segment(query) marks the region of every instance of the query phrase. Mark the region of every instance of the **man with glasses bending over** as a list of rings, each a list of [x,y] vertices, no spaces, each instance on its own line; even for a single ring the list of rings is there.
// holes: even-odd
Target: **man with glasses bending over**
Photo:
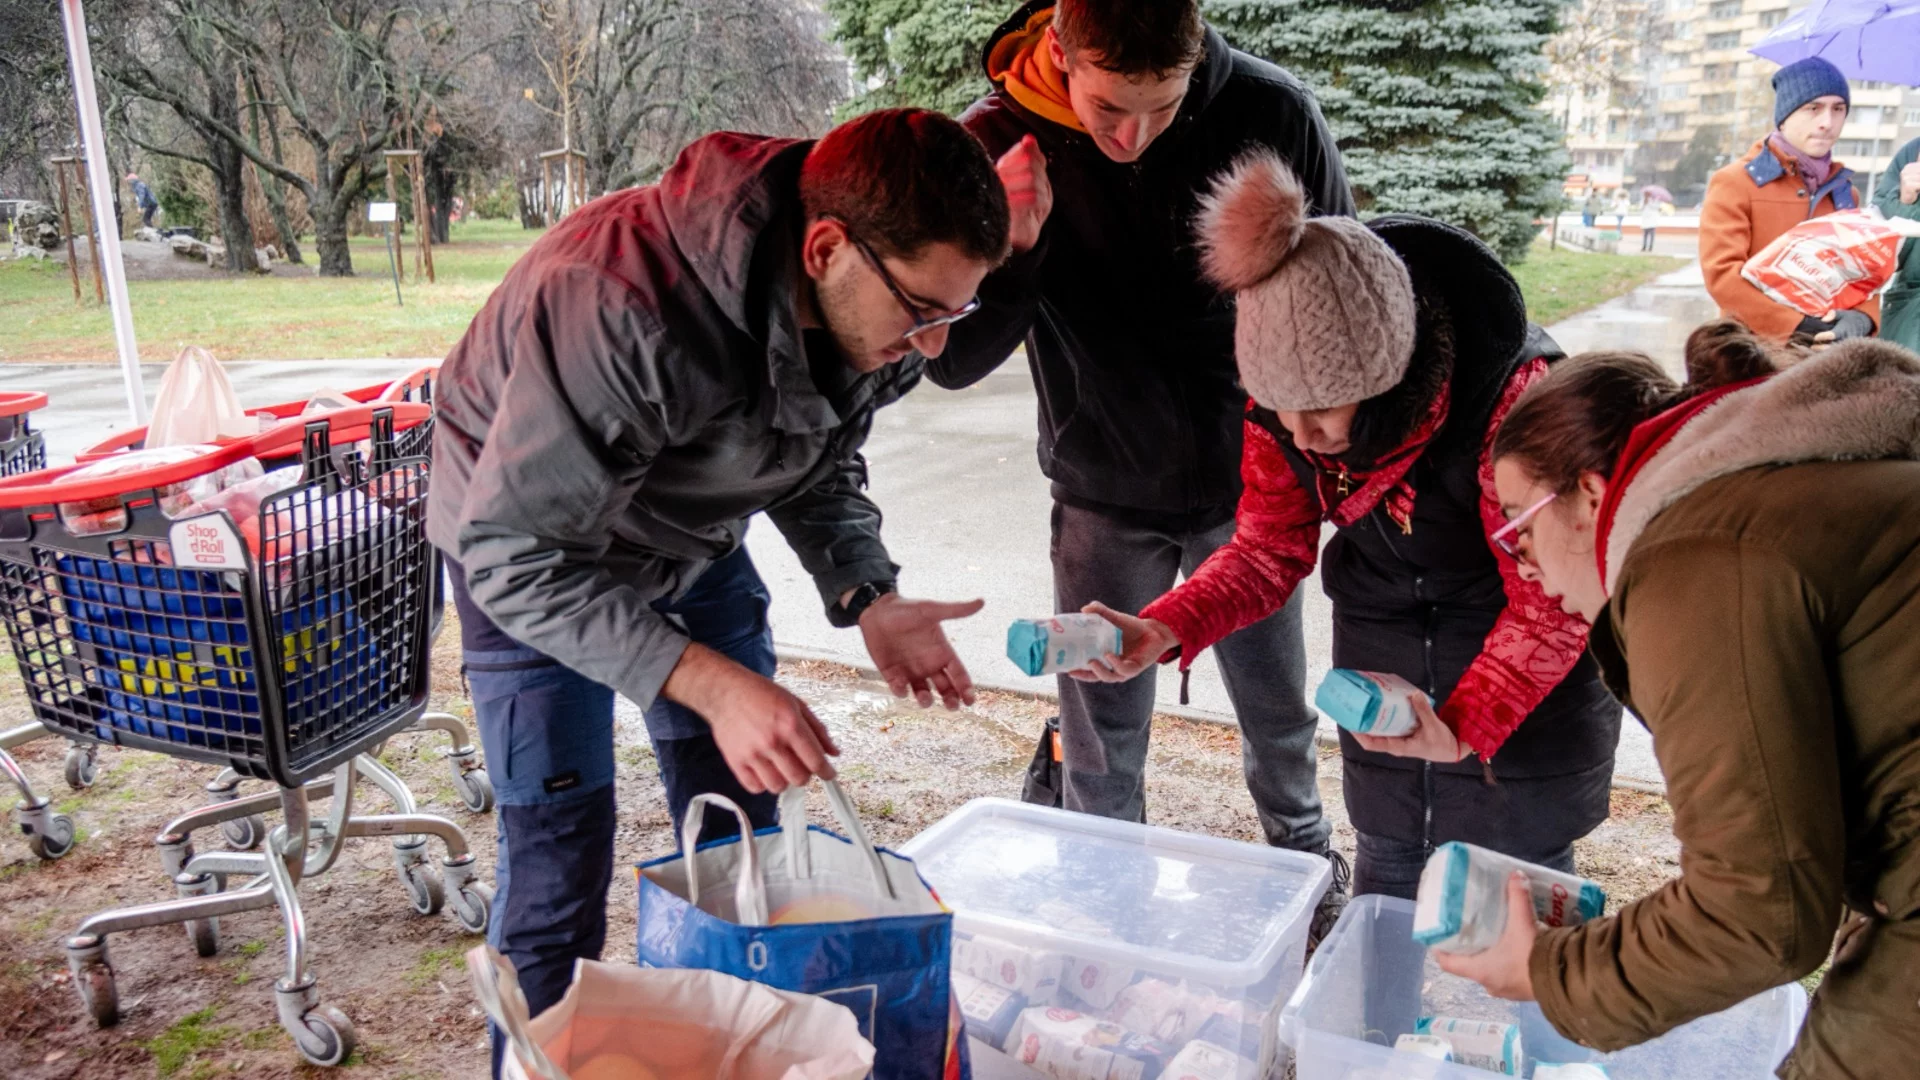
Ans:
[[[780,790],[833,772],[834,740],[804,702],[776,684],[767,592],[742,544],[749,517],[765,512],[815,579],[831,622],[861,629],[872,658],[896,694],[953,708],[972,701],[972,683],[940,626],[980,607],[901,598],[859,454],[876,409],[901,398],[945,345],[949,326],[976,308],[979,282],[1008,252],[1006,195],[982,146],[955,122],[930,111],[892,110],[856,118],[815,143],[722,133],[689,145],[657,185],[609,194],[570,215],[517,262],[440,369],[429,535],[445,553],[462,635],[463,663],[499,804],[500,848],[491,942],[513,961],[534,1014],[561,998],[577,958],[601,954],[614,834],[613,700],[617,691],[642,707],[676,829],[693,796],[718,791],[742,805],[756,828],[773,824]],[[702,840],[734,833],[732,819],[709,816]]]

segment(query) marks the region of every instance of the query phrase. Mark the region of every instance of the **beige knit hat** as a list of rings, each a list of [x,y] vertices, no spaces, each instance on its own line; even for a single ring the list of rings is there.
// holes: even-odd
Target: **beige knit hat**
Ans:
[[[1273,153],[1262,151],[1248,155],[1215,181],[1212,192],[1202,199],[1199,230],[1207,274],[1221,287],[1237,293],[1236,354],[1242,385],[1258,405],[1281,411],[1308,411],[1361,402],[1397,386],[1408,369],[1415,342],[1415,303],[1408,270],[1388,244],[1361,222],[1347,217],[1306,217],[1306,198],[1296,175]]]

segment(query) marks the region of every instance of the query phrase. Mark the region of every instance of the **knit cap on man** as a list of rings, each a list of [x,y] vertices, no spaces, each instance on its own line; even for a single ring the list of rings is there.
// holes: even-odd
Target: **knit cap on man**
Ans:
[[[1808,57],[1781,68],[1771,79],[1776,94],[1775,121],[1776,128],[1789,116],[1809,102],[1825,96],[1837,96],[1850,103],[1850,87],[1844,74],[1832,63],[1820,57]]]
[[[1251,153],[1217,179],[1200,207],[1199,232],[1208,277],[1237,296],[1236,357],[1243,387],[1257,404],[1278,411],[1310,411],[1357,403],[1395,387],[1406,374],[1415,343],[1415,302],[1407,268],[1383,240],[1359,221],[1345,217],[1308,217],[1304,191],[1296,175],[1273,153]]]

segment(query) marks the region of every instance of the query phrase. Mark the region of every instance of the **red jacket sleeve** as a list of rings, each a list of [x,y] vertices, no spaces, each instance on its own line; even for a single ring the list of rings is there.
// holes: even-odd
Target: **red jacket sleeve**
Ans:
[[[1181,641],[1181,668],[1188,668],[1199,652],[1278,610],[1312,571],[1317,559],[1321,518],[1309,495],[1300,485],[1273,435],[1255,423],[1246,423],[1242,470],[1244,488],[1236,512],[1236,532],[1230,541],[1211,555],[1188,580],[1143,609],[1141,617],[1164,622]]]
[[[1582,618],[1564,613],[1536,583],[1522,579],[1516,561],[1492,543],[1508,604],[1488,634],[1482,648],[1438,713],[1442,720],[1483,759],[1490,759],[1516,728],[1567,675],[1586,648],[1589,627]],[[1493,413],[1483,448],[1479,469],[1481,516],[1489,534],[1507,521],[1494,487],[1491,448],[1494,434],[1521,391],[1546,373],[1546,363],[1536,360],[1524,365],[1511,379]]]

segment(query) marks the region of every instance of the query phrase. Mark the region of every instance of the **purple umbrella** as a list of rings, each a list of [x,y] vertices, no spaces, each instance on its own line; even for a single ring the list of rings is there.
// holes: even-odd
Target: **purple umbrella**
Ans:
[[[1651,184],[1643,187],[1641,191],[1643,199],[1658,202],[1674,203],[1676,201],[1670,191],[1663,186],[1656,184]]]
[[[1887,82],[1920,87],[1920,0],[1816,0],[1808,7],[1791,16],[1750,49],[1753,54],[1784,65],[1816,54],[1829,61],[1851,80]]]

